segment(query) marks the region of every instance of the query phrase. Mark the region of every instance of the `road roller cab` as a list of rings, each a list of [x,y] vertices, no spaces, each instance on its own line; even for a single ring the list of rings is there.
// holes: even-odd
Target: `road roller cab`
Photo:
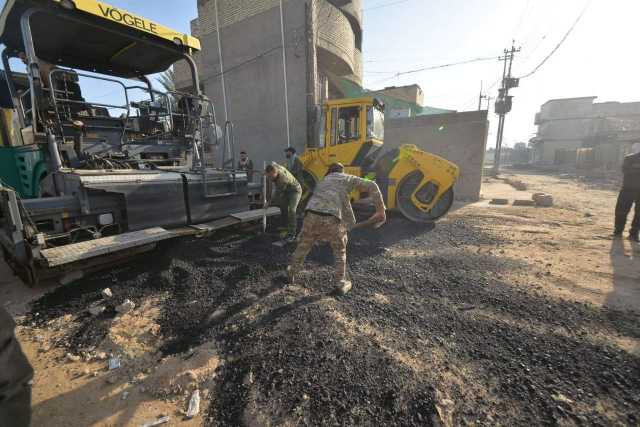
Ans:
[[[319,142],[316,147],[308,147],[301,158],[304,167],[303,186],[307,197],[312,191],[316,183],[324,177],[330,164],[336,162],[344,164],[346,173],[374,180],[378,183],[388,208],[398,210],[409,219],[419,222],[432,221],[442,217],[449,209],[453,201],[453,187],[459,175],[459,168],[454,164],[438,156],[426,152],[413,145],[402,145],[398,148],[387,151],[383,150],[384,138],[384,104],[376,98],[370,97],[348,99],[336,99],[326,101],[322,108]],[[354,193],[353,199],[357,201],[362,195]]]

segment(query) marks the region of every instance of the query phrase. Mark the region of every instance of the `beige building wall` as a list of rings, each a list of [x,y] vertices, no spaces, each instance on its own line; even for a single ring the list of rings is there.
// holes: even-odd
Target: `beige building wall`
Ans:
[[[374,96],[377,94],[381,94],[405,101],[417,104],[421,106],[424,105],[424,94],[420,86],[416,84],[412,85],[396,87],[394,86],[385,88],[379,91],[371,92],[372,96]]]
[[[452,113],[388,120],[385,124],[385,150],[396,148],[403,144],[413,144],[426,151],[440,156],[458,165],[461,171],[460,176],[454,188],[455,200],[475,201],[479,199],[482,179],[482,174],[488,131],[487,111],[469,111],[471,112]]]

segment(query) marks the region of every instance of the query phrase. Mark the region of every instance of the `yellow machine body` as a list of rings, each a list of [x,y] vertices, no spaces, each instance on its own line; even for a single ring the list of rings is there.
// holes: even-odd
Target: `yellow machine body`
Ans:
[[[426,152],[413,145],[403,145],[386,153],[381,149],[384,143],[384,118],[381,104],[374,97],[330,100],[323,105],[319,147],[308,147],[300,157],[305,171],[303,182],[307,195],[326,173],[330,164],[337,162],[344,164],[346,173],[376,181],[381,189],[388,209],[397,209],[410,219],[416,221],[430,221],[439,218],[448,211],[453,200],[453,187],[459,175],[459,169],[457,165],[443,158]],[[360,199],[360,194],[352,194],[354,200]]]

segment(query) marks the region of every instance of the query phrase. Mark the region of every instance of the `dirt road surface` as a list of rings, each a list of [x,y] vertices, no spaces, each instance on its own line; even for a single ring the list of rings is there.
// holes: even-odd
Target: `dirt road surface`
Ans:
[[[355,288],[345,297],[332,296],[329,248],[315,249],[298,285],[284,286],[285,250],[274,247],[266,235],[230,233],[213,238],[166,243],[157,251],[132,260],[131,265],[86,278],[64,287],[31,290],[10,279],[6,269],[1,274],[0,298],[19,318],[18,336],[36,371],[33,399],[34,426],[137,426],[166,415],[170,425],[542,425],[638,425],[640,421],[640,246],[629,241],[610,239],[615,190],[569,178],[539,175],[519,175],[529,188],[519,192],[501,180],[485,179],[482,202],[459,207],[434,227],[414,225],[395,215],[381,230],[355,230],[350,237],[349,268]],[[555,207],[545,208],[489,205],[488,198],[528,199],[539,190],[554,195]],[[201,415],[186,421],[184,411],[194,389],[202,391]],[[133,300],[137,308],[120,316],[113,308],[127,299]],[[106,358],[117,357],[121,368],[108,371]],[[92,304],[106,307],[97,317],[86,312]],[[100,291],[109,286],[114,296],[104,300]]]

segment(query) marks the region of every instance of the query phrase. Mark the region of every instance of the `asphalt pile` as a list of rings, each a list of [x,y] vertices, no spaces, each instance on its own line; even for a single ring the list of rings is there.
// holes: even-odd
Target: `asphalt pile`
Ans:
[[[145,299],[161,297],[161,350],[164,355],[188,354],[195,346],[214,341],[223,361],[216,374],[210,399],[202,403],[209,425],[270,424],[343,425],[433,425],[437,423],[464,425],[612,424],[637,425],[640,421],[640,358],[605,343],[599,336],[620,334],[640,338],[638,316],[550,298],[518,277],[526,277],[532,266],[498,256],[502,237],[485,233],[480,219],[444,220],[435,227],[416,225],[395,217],[380,230],[355,230],[350,237],[348,259],[353,291],[342,298],[332,295],[332,256],[327,246],[314,249],[297,285],[285,286],[286,249],[275,248],[269,236],[230,232],[214,239],[195,239],[164,243],[156,252],[134,259],[130,265],[59,288],[36,302],[27,321],[45,325],[47,320],[69,314],[77,315],[61,345],[77,348],[95,346],[106,336],[117,305],[128,299],[140,307]],[[82,314],[107,285],[114,292],[104,313],[98,316]]]

